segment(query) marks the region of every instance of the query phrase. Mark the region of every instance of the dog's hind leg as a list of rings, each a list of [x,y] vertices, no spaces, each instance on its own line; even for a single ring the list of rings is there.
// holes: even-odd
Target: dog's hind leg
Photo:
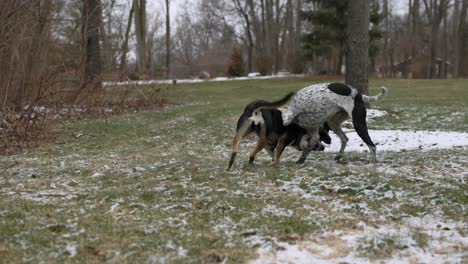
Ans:
[[[280,158],[283,152],[287,145],[286,142],[287,138],[284,136],[283,136],[279,138],[276,146],[274,154],[275,154],[273,160],[272,164],[274,165],[278,165],[280,162]]]
[[[275,148],[277,146],[271,146],[269,145],[265,148],[267,152],[272,159],[273,160],[274,160],[274,156]]]
[[[349,140],[345,133],[343,131],[340,123],[340,125],[334,128],[332,128],[332,131],[339,137],[341,145],[340,149],[338,153],[335,157],[335,160],[339,160],[342,159],[344,152],[345,149],[347,145],[348,140]]]
[[[265,148],[266,142],[265,128],[261,128],[260,130],[259,137],[257,144],[255,148],[250,154],[249,160],[249,164],[253,164],[255,157],[261,150]]]
[[[341,145],[340,149],[338,153],[335,157],[335,160],[340,160],[343,156],[344,151],[347,145],[348,140],[349,140],[345,133],[343,132],[342,127],[342,122],[344,122],[347,118],[348,120],[348,114],[344,111],[340,111],[330,118],[331,119],[327,122],[330,127],[331,130],[339,137]]]
[[[355,130],[359,136],[367,145],[370,151],[372,163],[377,161],[376,156],[376,147],[369,136],[368,131],[366,120],[366,108],[364,103],[361,98],[358,94],[355,99],[355,106],[352,113],[353,115],[353,125]]]
[[[236,155],[237,155],[238,147],[243,137],[251,132],[251,127],[252,121],[249,120],[249,121],[244,122],[238,129],[233,141],[233,148],[232,152],[228,166],[226,170],[230,170],[234,162]]]

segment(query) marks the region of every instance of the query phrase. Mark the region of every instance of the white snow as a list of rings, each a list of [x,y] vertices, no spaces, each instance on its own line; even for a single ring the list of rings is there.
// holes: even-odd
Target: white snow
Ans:
[[[89,177],[93,178],[99,178],[104,176],[104,174],[102,173],[97,172],[95,173]]]
[[[463,147],[468,146],[468,133],[448,131],[400,130],[369,130],[369,134],[372,140],[377,147],[377,151],[394,151],[396,152],[410,150],[415,150],[426,151],[440,149],[449,149],[455,147]],[[343,129],[349,139],[345,151],[368,151],[368,147],[357,134],[353,129]],[[367,122],[373,122],[375,118],[379,118],[388,115],[386,111],[375,109],[368,109],[367,114]],[[326,152],[338,152],[340,148],[340,140],[333,132],[329,132],[332,139],[332,144],[326,147]],[[351,122],[347,121],[344,127],[352,127]]]
[[[65,249],[65,251],[69,253],[70,255],[70,257],[75,257],[77,255],[78,249],[78,244],[75,242],[71,242],[73,243],[68,244]]]
[[[197,78],[191,79],[176,79],[177,84],[184,83],[190,83],[213,82],[230,81],[249,80],[260,80],[280,78],[303,77],[305,76],[302,74],[286,74],[284,73],[276,75],[271,75],[261,76],[257,73],[253,73],[245,77],[218,77],[210,79],[201,79]],[[144,81],[140,80],[133,81],[113,82],[103,82],[103,87],[119,86],[128,85],[139,85],[162,84],[172,84],[174,80],[145,80]]]
[[[445,131],[414,131],[392,130],[369,130],[369,134],[372,140],[377,146],[377,151],[397,151],[415,150],[426,151],[440,149],[449,149],[455,147],[464,147],[468,146],[468,133]],[[357,134],[354,130],[350,130],[346,131],[346,134],[349,139],[345,152],[350,151],[367,151],[368,147]],[[332,144],[327,147],[325,151],[332,152],[338,152],[340,147],[340,139],[331,131]]]
[[[297,264],[316,263],[320,264],[329,263],[418,263],[461,263],[464,255],[458,245],[468,246],[467,238],[456,232],[457,224],[443,224],[441,229],[435,225],[441,221],[432,217],[427,218],[409,219],[407,226],[390,226],[372,227],[360,222],[358,230],[326,232],[318,236],[312,236],[308,239],[291,244],[273,239],[273,243],[260,243],[260,247],[257,251],[258,257],[248,263],[252,264],[283,263],[293,263]],[[360,256],[358,251],[367,250],[359,246],[376,247],[382,243],[385,243],[385,239],[390,239],[402,249],[398,253],[389,258],[381,259],[381,262],[373,262],[369,258]],[[443,238],[433,240],[424,248],[417,247],[412,236],[415,230],[429,235],[433,238]],[[442,228],[446,226],[450,226],[450,231]],[[261,238],[256,238],[261,241]]]

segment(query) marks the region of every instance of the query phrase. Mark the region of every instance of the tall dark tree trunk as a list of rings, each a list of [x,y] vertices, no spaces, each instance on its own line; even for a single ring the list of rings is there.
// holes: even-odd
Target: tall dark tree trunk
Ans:
[[[121,52],[122,52],[121,56],[120,65],[120,73],[121,75],[125,75],[127,70],[126,68],[127,64],[126,64],[128,48],[128,44],[130,32],[132,24],[133,15],[134,11],[134,6],[132,2],[131,10],[130,8],[128,20],[123,43]]]
[[[370,9],[370,1],[366,0],[353,0],[352,4],[348,4],[347,9],[347,18],[346,37],[347,41],[346,56],[346,73],[345,77],[346,83],[356,88],[361,93],[368,94],[368,80],[369,44],[369,31]]]
[[[459,67],[458,69],[460,57],[459,56],[459,43],[458,39],[459,35],[458,29],[460,13],[460,4],[461,0],[455,0],[454,3],[453,20],[453,24],[452,33],[454,37],[454,41],[453,45],[454,49],[454,53],[453,57],[454,61],[453,66],[453,76],[458,78],[459,74]]]
[[[411,28],[412,34],[412,55],[411,53],[413,60],[414,60],[418,53],[417,48],[419,42],[418,39],[420,24],[420,16],[419,14],[420,4],[419,0],[415,0],[413,1],[412,12],[412,30]]]
[[[38,1],[32,4],[31,9],[34,10],[34,17],[35,21],[32,32],[32,36],[29,43],[29,47],[25,56],[25,61],[22,68],[22,75],[16,95],[15,108],[17,111],[21,110],[28,96],[31,95],[36,77],[41,75],[37,72],[41,70],[38,64],[41,54],[42,38],[46,32],[51,3],[50,0],[45,0],[43,1]]]
[[[146,75],[149,67],[148,63],[146,41],[147,24],[146,21],[146,0],[134,0],[133,2],[135,15],[134,16],[136,41],[137,59],[137,64],[138,72],[142,75]]]
[[[456,53],[458,57],[457,65],[458,71],[457,77],[467,77],[468,75],[468,44],[468,0],[462,0],[461,10],[460,10],[458,26],[457,49]]]
[[[295,11],[296,18],[295,29],[294,50],[294,61],[293,72],[296,73],[302,73],[304,69],[303,59],[302,46],[301,48],[302,28],[302,19],[301,15],[302,9],[302,0],[296,0],[296,13]]]
[[[443,18],[446,14],[449,0],[432,0],[428,2],[427,0],[423,0],[424,5],[426,10],[426,14],[431,27],[430,46],[430,60],[431,66],[430,64],[429,78],[433,78],[439,76],[437,71],[440,71],[440,66],[438,70],[437,65],[438,63],[436,58],[439,45],[438,40],[439,29]]]
[[[83,0],[83,20],[82,31],[84,39],[84,50],[85,54],[84,63],[84,72],[83,79],[85,88],[101,88],[101,75],[102,67],[101,63],[100,40],[100,35],[99,31],[101,24],[102,13],[100,0]]]
[[[171,62],[171,50],[170,21],[170,0],[166,0],[166,47],[166,73],[165,75],[166,79],[169,79],[171,74],[170,68]]]
[[[390,58],[389,43],[388,43],[390,32],[390,22],[389,9],[389,5],[388,0],[383,0],[383,9],[382,11],[384,19],[384,25],[383,46],[383,64],[384,68],[382,73],[384,78],[385,77],[389,77],[391,69]]]
[[[107,20],[105,23],[101,22],[100,29],[101,48],[102,48],[101,52],[102,62],[102,69],[104,72],[108,72],[112,70],[114,65],[115,65],[113,49],[112,40],[112,33],[113,15],[112,15],[116,0],[110,0],[108,7],[103,10],[103,19],[100,20],[104,22],[106,18]],[[102,5],[101,8],[102,10]]]
[[[234,3],[238,12],[243,19],[244,19],[247,38],[247,73],[251,73],[253,69],[253,56],[254,42],[252,34],[252,20],[256,20],[255,19],[250,17],[249,14],[249,10],[254,10],[253,4],[253,0],[247,0],[244,7],[239,0],[234,0]]]

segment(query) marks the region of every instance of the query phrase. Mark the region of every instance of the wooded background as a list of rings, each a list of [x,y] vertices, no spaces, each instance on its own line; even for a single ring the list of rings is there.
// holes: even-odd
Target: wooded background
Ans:
[[[74,1],[52,0],[1,0],[0,6],[0,106],[2,110],[9,107],[20,109],[25,105],[48,98],[61,97],[75,103],[87,89],[99,87],[102,80],[154,79],[229,76],[241,76],[255,71],[265,75],[281,72],[336,75],[346,73],[346,55],[354,51],[348,46],[347,37],[353,28],[348,4],[355,1],[331,0],[209,0],[189,1],[180,7],[170,0],[88,0]],[[395,12],[396,0],[364,0],[369,6],[368,18],[369,24],[367,46],[369,60],[365,62],[369,75],[377,77],[428,78],[468,77],[468,0],[407,0],[407,12]],[[178,9],[177,16],[171,17],[169,10]]]

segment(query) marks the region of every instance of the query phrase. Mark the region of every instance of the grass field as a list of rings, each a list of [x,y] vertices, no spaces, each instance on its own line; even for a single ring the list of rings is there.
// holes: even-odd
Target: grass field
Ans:
[[[247,140],[242,144],[232,171],[225,172],[237,118],[246,104],[255,99],[273,100],[317,81],[309,79],[279,79],[274,80],[221,82],[180,85],[166,92],[174,104],[161,110],[64,124],[63,129],[67,134],[60,144],[46,146],[18,155],[0,157],[0,263],[83,263],[106,262],[129,263],[243,263],[255,260],[259,263],[296,257],[291,250],[305,251],[322,261],[369,262],[393,259],[408,263],[468,262],[468,186],[468,147],[444,150],[392,152],[377,152],[378,164],[369,164],[367,152],[345,152],[349,164],[336,164],[333,153],[312,153],[306,163],[299,166],[294,163],[300,153],[288,147],[279,167],[271,166],[269,156],[264,152],[260,153],[255,164],[250,167],[247,162],[254,140]],[[382,84],[390,89],[386,100],[371,105],[390,114],[369,124],[371,129],[383,129],[468,131],[468,80],[372,80],[370,93],[375,95]],[[145,87],[143,92],[150,93],[155,87]],[[82,137],[72,137],[72,133],[81,133]]]

